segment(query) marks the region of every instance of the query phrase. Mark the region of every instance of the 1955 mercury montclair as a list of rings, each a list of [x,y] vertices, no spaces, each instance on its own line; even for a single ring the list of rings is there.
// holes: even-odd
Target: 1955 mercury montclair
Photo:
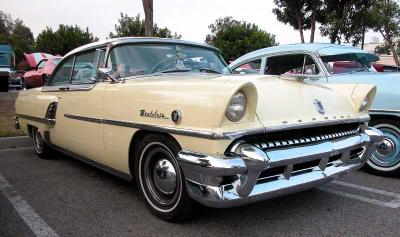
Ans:
[[[38,156],[45,159],[53,157],[57,150],[89,163],[128,180],[134,177],[148,207],[155,215],[166,220],[179,220],[189,217],[193,201],[209,206],[221,208],[241,205],[311,188],[338,177],[362,166],[375,150],[375,145],[382,137],[381,132],[365,125],[369,118],[367,114],[376,91],[375,87],[370,85],[317,85],[292,78],[258,75],[240,76],[232,74],[220,55],[218,50],[212,46],[178,40],[153,38],[120,38],[83,46],[72,51],[63,58],[44,87],[20,92],[16,101],[16,126],[24,130],[33,138],[35,150]]]

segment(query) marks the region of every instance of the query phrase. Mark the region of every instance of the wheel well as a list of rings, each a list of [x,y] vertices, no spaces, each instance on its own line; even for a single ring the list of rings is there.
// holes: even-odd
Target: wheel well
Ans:
[[[158,134],[163,135],[167,137],[176,143],[180,148],[180,145],[174,137],[169,134],[165,133],[155,132],[144,130],[139,130],[132,137],[129,149],[129,168],[132,176],[134,177],[134,168],[135,160],[134,162],[135,156],[135,151],[138,146],[140,142],[146,135],[151,134]]]
[[[400,117],[394,115],[380,114],[372,114],[374,115],[370,115],[371,119],[371,121],[378,119],[387,119],[400,121]]]
[[[28,124],[27,126],[28,130],[28,133],[31,138],[32,136],[32,131],[34,126]]]

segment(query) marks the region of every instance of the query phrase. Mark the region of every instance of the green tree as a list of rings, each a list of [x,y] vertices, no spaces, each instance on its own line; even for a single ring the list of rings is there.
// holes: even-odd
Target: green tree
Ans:
[[[30,52],[33,50],[34,38],[32,33],[30,29],[24,25],[23,21],[19,19],[13,20],[10,15],[0,11],[0,44],[8,44],[12,45],[16,57],[16,61],[18,62],[23,59],[23,52]]]
[[[141,19],[139,14],[135,17],[131,17],[126,14],[121,13],[120,18],[115,26],[115,32],[110,32],[109,35],[110,38],[124,37],[135,36],[145,36],[145,20]],[[156,24],[154,24],[153,29],[153,36],[155,37],[170,38],[174,38],[179,39],[182,37],[176,33],[172,33],[168,28],[161,28]]]
[[[397,49],[395,46],[395,42],[394,40],[400,36],[400,8],[399,4],[395,1],[391,0],[382,0],[380,1],[376,1],[372,8],[372,18],[374,21],[374,31],[380,32],[389,47],[391,51],[395,62],[397,66],[400,66]]]
[[[73,49],[86,44],[93,42],[98,41],[98,38],[94,36],[90,33],[88,28],[84,29],[77,26],[67,25],[60,24],[58,29],[54,32],[49,26],[39,34],[36,40],[36,49],[39,51],[48,53],[53,54],[58,54],[63,55],[67,53]]]
[[[363,39],[366,31],[373,26],[373,19],[371,15],[371,8],[376,0],[324,0],[324,3],[320,20],[321,25],[320,30],[322,36],[328,36],[331,42],[340,44],[344,42],[351,43],[355,46],[359,44]]]
[[[321,15],[322,7],[322,0],[301,0],[297,1],[289,0],[274,0],[275,6],[277,7],[273,9],[273,13],[277,16],[278,21],[282,22],[291,26],[300,33],[300,37],[301,43],[305,43],[304,34],[305,30],[311,29],[310,40],[311,43],[314,42],[315,34],[316,24]]]
[[[258,49],[272,46],[277,45],[275,41],[275,36],[265,31],[260,29],[257,25],[253,24],[243,21],[237,21],[230,17],[216,19],[215,23],[210,25],[209,28],[211,32],[206,38],[206,42],[220,49],[222,55],[226,61],[234,60],[235,59],[242,55]]]

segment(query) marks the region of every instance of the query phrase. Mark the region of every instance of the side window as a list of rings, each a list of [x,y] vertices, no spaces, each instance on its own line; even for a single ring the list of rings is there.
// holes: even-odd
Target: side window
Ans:
[[[95,77],[96,73],[96,66],[95,51],[91,51],[89,52],[77,55],[76,58],[74,68],[72,73],[72,77],[71,84],[84,84],[97,82],[96,81]]]
[[[55,73],[52,79],[49,84],[49,86],[58,86],[68,84],[70,83],[71,74],[74,60],[74,57],[72,57],[63,63]]]
[[[299,74],[314,75],[318,75],[320,71],[318,67],[314,61],[309,55],[303,54],[295,54],[291,55],[285,55],[270,57],[267,60],[265,71],[265,74],[272,75],[284,75]]]
[[[261,66],[261,59],[257,59],[257,60],[252,61],[235,68],[233,71],[234,74],[259,74]]]

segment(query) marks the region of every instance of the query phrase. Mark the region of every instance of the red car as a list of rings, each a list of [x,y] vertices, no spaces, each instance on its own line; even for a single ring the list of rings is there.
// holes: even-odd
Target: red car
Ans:
[[[372,65],[378,73],[379,72],[400,72],[400,67],[390,65],[386,65],[377,63],[372,63]]]
[[[23,77],[21,83],[21,88],[26,89],[43,86],[49,77],[53,72],[56,66],[59,62],[61,59],[61,57],[53,57],[51,58],[44,58],[40,61],[38,62],[36,67],[35,68],[31,70],[26,72]]]

